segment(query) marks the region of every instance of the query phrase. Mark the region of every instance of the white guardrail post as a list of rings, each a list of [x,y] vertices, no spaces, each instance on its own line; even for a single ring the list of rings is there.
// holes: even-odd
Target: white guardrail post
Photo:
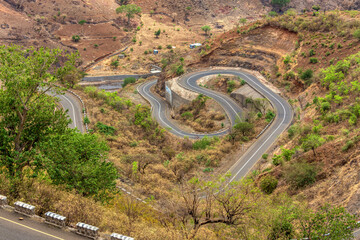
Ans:
[[[45,223],[53,225],[59,227],[65,227],[65,225],[66,217],[60,215],[49,211],[45,213]]]
[[[99,235],[99,231],[98,233],[99,228],[91,225],[79,222],[76,225],[76,229],[77,229],[76,233],[80,235],[86,236],[86,237],[94,239],[97,239]]]
[[[33,216],[35,213],[35,206],[18,201],[14,203],[15,208],[15,212],[28,216]]]
[[[3,205],[8,205],[7,198],[6,196],[0,195],[0,207],[5,206]]]
[[[128,237],[120,234],[114,233],[112,233],[111,236],[111,238],[109,239],[114,240],[134,240],[134,238]]]

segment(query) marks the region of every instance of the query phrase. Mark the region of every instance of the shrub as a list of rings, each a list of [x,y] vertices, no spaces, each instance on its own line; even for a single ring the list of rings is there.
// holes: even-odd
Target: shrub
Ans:
[[[347,141],[345,145],[342,147],[342,151],[344,152],[347,151],[354,146],[354,142],[352,140],[348,140],[350,141]]]
[[[310,63],[314,64],[318,63],[318,59],[314,57],[313,57],[311,58],[310,59]]]
[[[321,105],[321,112],[324,113],[330,110],[331,108],[331,106],[329,102],[325,101],[326,102],[322,102]]]
[[[271,120],[275,117],[275,113],[271,111],[268,111],[265,116],[265,118],[267,122],[271,122]]]
[[[136,78],[132,77],[127,77],[129,78],[125,78],[123,83],[122,86],[123,88],[129,84],[131,83],[135,83],[136,82]]]
[[[310,57],[315,55],[315,51],[312,49],[310,49],[309,54]]]
[[[114,136],[115,134],[115,128],[111,126],[106,125],[100,122],[99,121],[96,125],[97,129],[98,127],[99,132],[105,134],[105,135],[109,135]]]
[[[263,153],[262,158],[266,160],[268,158],[268,154],[264,154]]]
[[[271,176],[265,176],[265,177],[261,179],[260,186],[261,190],[265,193],[267,194],[271,194],[276,188],[278,184],[278,180],[275,177]]]
[[[72,41],[75,42],[79,42],[80,40],[80,36],[78,35],[73,35],[72,37]]]
[[[355,30],[355,32],[353,34],[353,36],[359,40],[360,40],[360,29],[359,29]]]
[[[267,14],[271,17],[276,17],[278,15],[275,11],[271,11]]]
[[[90,121],[88,117],[86,115],[84,118],[84,124],[90,124]]]
[[[190,119],[193,118],[193,114],[190,112],[188,111],[183,113],[182,112],[181,117],[182,117],[186,119]]]
[[[170,45],[167,45],[167,49],[172,49],[172,45],[168,44]]]
[[[297,162],[292,164],[291,164],[286,167],[284,172],[286,181],[293,187],[299,189],[297,188],[302,188],[308,185],[312,184],[316,181],[316,177],[317,173],[315,166],[312,165],[305,162]]]
[[[111,66],[115,68],[117,68],[119,65],[119,61],[118,60],[114,60],[111,62]]]
[[[284,59],[283,61],[285,65],[287,65],[291,63],[291,58],[288,54]]]
[[[197,141],[193,143],[193,149],[196,150],[205,149],[209,146],[211,145],[211,139],[210,141],[209,137],[206,136],[204,137],[200,140]]]
[[[310,69],[307,70],[303,72],[302,73],[300,76],[301,79],[304,80],[308,80],[312,78],[313,76],[313,71]]]
[[[184,74],[185,71],[183,65],[182,64],[180,65],[176,68],[176,75],[179,76],[183,74]]]
[[[273,165],[277,166],[283,163],[283,160],[281,155],[277,155],[275,153],[272,159],[273,161],[272,160]]]

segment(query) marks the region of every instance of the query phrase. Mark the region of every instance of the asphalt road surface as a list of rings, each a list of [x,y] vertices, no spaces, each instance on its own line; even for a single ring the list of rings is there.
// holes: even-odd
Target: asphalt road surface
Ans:
[[[291,107],[285,99],[273,92],[263,84],[254,76],[244,72],[232,70],[210,70],[189,74],[184,76],[178,80],[179,85],[189,90],[206,95],[214,99],[223,107],[227,114],[233,126],[236,119],[241,117],[241,109],[231,98],[224,94],[220,93],[198,86],[196,82],[199,78],[211,75],[226,74],[239,76],[271,102],[276,112],[276,117],[272,124],[233,166],[229,170],[232,175],[231,181],[239,180],[245,176],[262,156],[285,130],[290,125],[293,118],[293,112]],[[211,136],[220,136],[226,134],[228,130],[221,132],[209,134],[204,134],[188,133],[181,130],[167,118],[168,104],[159,97],[153,94],[150,89],[157,81],[152,81],[138,86],[138,92],[151,103],[153,115],[160,124],[174,134],[181,137],[187,136],[194,139],[203,137],[204,135]]]
[[[72,121],[70,125],[68,126],[71,128],[78,128],[83,134],[85,131],[82,115],[82,105],[80,101],[72,94],[66,91],[64,95],[54,95],[54,96],[59,98],[60,102],[60,103],[65,110],[68,110],[68,114]]]
[[[87,239],[74,233],[63,230],[59,228],[48,225],[30,218],[8,210],[0,208],[0,240],[56,240],[74,240]],[[21,216],[24,220],[18,220]]]

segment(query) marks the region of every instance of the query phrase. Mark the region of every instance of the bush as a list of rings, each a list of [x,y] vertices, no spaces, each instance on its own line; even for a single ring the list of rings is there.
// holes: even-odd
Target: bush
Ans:
[[[285,65],[287,65],[291,63],[291,58],[288,54],[284,59],[283,61]]]
[[[353,36],[359,40],[360,40],[360,29],[357,29],[353,34]]]
[[[189,119],[193,118],[193,114],[190,112],[188,111],[181,114],[181,116],[182,118]]]
[[[115,68],[117,68],[119,65],[119,61],[118,60],[114,60],[111,62],[111,66]]]
[[[318,63],[318,59],[313,57],[311,58],[310,59],[310,63],[314,64]]]
[[[263,153],[262,158],[266,160],[268,158],[268,154],[264,154]]]
[[[321,112],[324,113],[330,110],[331,108],[331,106],[329,102],[325,101],[326,102],[322,102],[321,105]]]
[[[99,132],[105,134],[105,135],[109,135],[114,136],[115,134],[115,128],[111,126],[106,125],[100,122],[99,121],[96,125],[97,129],[98,127]]]
[[[88,117],[86,115],[84,118],[84,124],[90,124],[90,121]]]
[[[354,146],[354,142],[352,140],[348,140],[350,141],[347,141],[345,145],[342,147],[342,151],[344,152],[347,151]]]
[[[310,49],[309,54],[310,57],[315,55],[315,51],[312,49]]]
[[[176,75],[179,76],[183,74],[184,74],[185,71],[183,65],[179,65],[176,69]]]
[[[265,177],[261,179],[260,186],[261,190],[265,193],[267,194],[271,194],[276,188],[278,184],[278,180],[275,177],[271,176],[265,176]]]
[[[135,83],[136,82],[136,78],[132,77],[127,77],[129,78],[125,78],[123,83],[122,86],[123,88],[129,84],[131,83]]]
[[[197,141],[193,143],[193,149],[196,150],[205,149],[209,146],[211,145],[211,141],[209,137],[206,136],[204,137],[200,140]]]
[[[314,183],[316,181],[316,177],[317,173],[316,168],[312,165],[305,162],[296,162],[286,167],[284,172],[286,181],[293,187],[298,189]]]
[[[271,122],[272,119],[275,118],[275,113],[271,112],[273,111],[268,111],[265,116],[265,118],[268,123]]]
[[[300,78],[303,80],[308,80],[312,78],[313,76],[313,71],[310,69],[307,70],[301,73]]]
[[[167,49],[172,49],[172,45],[167,45]]]
[[[73,35],[72,37],[72,41],[75,42],[79,42],[80,40],[80,36],[78,35]]]
[[[277,155],[275,153],[272,159],[273,161],[272,160],[273,165],[277,166],[282,164],[283,163],[283,159],[281,155]]]

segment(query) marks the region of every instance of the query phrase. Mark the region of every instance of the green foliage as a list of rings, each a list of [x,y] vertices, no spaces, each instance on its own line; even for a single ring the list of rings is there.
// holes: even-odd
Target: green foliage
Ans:
[[[274,6],[283,7],[290,3],[290,0],[271,0],[271,4]]]
[[[291,56],[287,55],[287,57],[286,55],[283,61],[285,65],[287,65],[291,63]]]
[[[265,118],[268,123],[272,121],[275,117],[276,116],[274,112],[270,111],[268,111],[265,116]]]
[[[342,146],[342,151],[345,152],[347,151],[354,146],[354,141],[350,140],[349,139],[343,147]]]
[[[58,49],[34,48],[25,49],[15,45],[10,46],[0,46],[0,77],[1,81],[0,92],[0,161],[1,171],[9,178],[11,186],[11,195],[17,198],[18,190],[18,183],[22,180],[25,173],[22,171],[29,166],[34,174],[42,170],[41,159],[41,149],[38,147],[40,143],[47,141],[48,137],[54,134],[62,134],[68,126],[69,122],[63,109],[57,107],[57,100],[45,93],[51,91],[60,95],[63,89],[56,86],[57,82],[75,68],[75,64],[78,58],[78,54],[70,54],[66,55],[63,51]],[[63,60],[63,64],[58,64]]]
[[[302,188],[308,185],[315,183],[317,174],[316,167],[308,163],[304,162],[295,162],[285,167],[284,176],[287,182],[293,187],[299,189],[297,188]]]
[[[117,92],[107,92],[103,90],[99,90],[95,87],[87,87],[86,86],[85,91],[90,97],[99,99],[103,100],[106,104],[110,106],[117,111],[121,112],[125,107],[128,107],[132,106],[132,101],[123,99],[118,96]]]
[[[211,27],[207,25],[203,26],[202,25],[201,30],[203,30],[207,36],[211,30]]]
[[[268,154],[264,154],[263,153],[262,158],[266,160],[268,158]]]
[[[203,138],[193,143],[193,148],[194,150],[198,150],[205,149],[212,144],[212,142],[210,138],[206,136],[203,137]]]
[[[81,39],[79,35],[73,35],[72,37],[72,41],[75,42],[79,42],[80,40]]]
[[[184,67],[181,63],[181,65],[178,65],[177,69],[176,67],[176,75],[179,76],[183,74],[184,74],[185,70],[184,71]]]
[[[137,125],[141,126],[144,130],[149,131],[154,129],[157,128],[157,123],[152,120],[151,113],[149,108],[140,104],[136,106],[136,110],[134,116],[134,124]]]
[[[122,86],[123,88],[127,86],[127,85],[131,83],[135,83],[136,82],[136,78],[132,77],[127,77],[129,78],[125,78],[123,83]]]
[[[119,61],[117,60],[113,60],[110,65],[115,68],[117,68],[119,65]]]
[[[271,17],[275,17],[279,15],[275,12],[275,11],[271,11],[267,14]]]
[[[358,39],[359,41],[360,39],[360,29],[358,29],[354,31],[353,36],[353,37]]]
[[[247,19],[246,18],[242,18],[239,20],[239,24],[240,22],[243,26],[247,21]]]
[[[155,37],[158,38],[159,38],[160,34],[161,34],[161,30],[159,28],[158,30],[154,32]]]
[[[183,118],[188,119],[192,119],[194,117],[192,113],[188,111],[181,114],[182,119]]]
[[[300,223],[303,228],[300,229],[300,235],[302,239],[322,239],[326,236],[328,236],[328,239],[353,239],[353,229],[358,228],[359,224],[358,224],[355,216],[348,213],[345,208],[341,207],[332,207],[327,204],[315,212],[311,210],[302,209],[298,209],[295,215],[298,219]]]
[[[281,155],[274,154],[274,156],[272,158],[272,162],[274,166],[277,166],[283,164],[283,159]]]
[[[239,122],[235,124],[233,128],[237,131],[241,132],[243,136],[245,136],[252,132],[253,132],[254,128],[254,125],[252,123],[246,122]]]
[[[318,11],[320,10],[320,6],[318,5],[313,5],[312,8],[313,10]]]
[[[263,192],[267,194],[271,194],[276,188],[278,184],[278,180],[274,177],[270,175],[268,175],[261,179],[260,183],[260,187]]]
[[[315,55],[316,54],[314,50],[315,49],[310,49],[309,51],[309,55],[310,57]]]
[[[78,22],[80,25],[84,25],[86,22],[86,20],[81,20]]]
[[[90,121],[88,117],[86,115],[84,118],[84,122],[83,120],[84,124],[90,124]]]
[[[310,59],[310,63],[314,64],[318,63],[318,59],[314,57],[313,57],[311,58]]]
[[[312,78],[313,76],[313,71],[310,69],[307,70],[303,72],[302,73],[300,76],[301,79],[304,80],[308,80]]]
[[[283,157],[285,161],[290,161],[292,157],[295,153],[295,149],[289,149],[281,148],[282,153],[282,157]]]
[[[130,23],[130,19],[133,18],[134,18],[135,14],[137,14],[141,13],[141,8],[138,6],[134,4],[126,4],[128,5],[123,5],[116,9],[116,13],[125,13],[128,19],[128,24]]]
[[[111,162],[106,161],[109,149],[105,142],[98,139],[97,135],[83,134],[79,133],[73,130],[69,130],[63,134],[57,134],[53,135],[40,145],[43,155],[42,155],[44,164],[53,184],[59,185],[63,185],[69,190],[74,189],[79,193],[85,196],[96,196],[97,199],[102,200],[108,196],[108,191],[115,191],[115,181],[118,176],[117,170]]]
[[[316,154],[315,149],[319,147],[324,143],[325,143],[325,139],[316,134],[311,134],[302,140],[302,147],[304,151],[313,150],[314,156],[316,156]]]
[[[99,132],[104,134],[107,135],[113,136],[115,135],[115,131],[116,131],[114,127],[106,125],[100,122],[97,122],[96,127],[99,131]]]

